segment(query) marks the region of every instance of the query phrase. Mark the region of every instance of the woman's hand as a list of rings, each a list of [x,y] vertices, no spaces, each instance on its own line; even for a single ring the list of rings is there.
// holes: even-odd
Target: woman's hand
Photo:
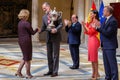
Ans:
[[[94,22],[96,23],[92,23],[91,26],[96,29],[99,28],[100,28],[100,22]]]
[[[86,23],[83,21],[81,23],[84,27]]]
[[[86,24],[83,20],[81,23],[83,26],[85,32],[88,31],[88,27],[87,29]]]
[[[94,22],[93,24],[92,22],[91,27],[96,28],[96,24]]]
[[[38,27],[38,32],[40,33],[41,32],[41,28]]]
[[[83,26],[83,28],[86,24],[83,20],[81,23]]]

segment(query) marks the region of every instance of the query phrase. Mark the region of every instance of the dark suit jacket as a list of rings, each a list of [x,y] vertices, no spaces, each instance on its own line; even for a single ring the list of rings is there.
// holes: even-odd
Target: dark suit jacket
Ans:
[[[117,31],[118,25],[117,21],[112,15],[107,22],[106,25],[104,22],[98,30],[100,32],[101,38],[101,47],[103,47],[103,49],[114,49],[118,48],[117,34]]]
[[[57,33],[53,34],[49,33],[51,32],[46,30],[46,29],[48,25],[47,21],[48,22],[47,14],[45,14],[42,18],[42,27],[41,32],[46,31],[47,31],[47,38],[46,39],[48,43],[49,40],[56,41],[61,41],[61,35],[60,31],[63,25],[62,20],[62,18],[60,18],[56,21],[54,23],[56,30],[57,28]]]
[[[68,43],[71,44],[80,44],[81,43],[81,39],[80,39],[82,28],[81,29],[81,25],[78,21],[73,27],[72,24],[69,28],[67,25],[65,29],[66,31],[67,33],[68,31]]]

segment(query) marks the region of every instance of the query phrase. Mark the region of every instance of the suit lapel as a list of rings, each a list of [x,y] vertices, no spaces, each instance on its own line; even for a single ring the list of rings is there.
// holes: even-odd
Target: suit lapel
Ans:
[[[112,15],[104,25],[104,27],[107,27],[109,24],[112,17]]]
[[[48,21],[47,14],[45,14],[44,20],[46,27],[48,25]]]

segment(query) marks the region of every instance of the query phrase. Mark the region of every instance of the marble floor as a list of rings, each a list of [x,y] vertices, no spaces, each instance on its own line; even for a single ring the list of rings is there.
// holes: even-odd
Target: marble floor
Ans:
[[[60,59],[59,72],[59,76],[57,77],[52,78],[49,76],[45,77],[42,75],[48,71],[47,62],[46,51],[46,47],[44,42],[33,42],[33,57],[31,69],[31,73],[32,73],[34,77],[30,80],[90,80],[91,74],[91,64],[87,59],[87,50],[82,43],[80,50],[80,65],[79,69],[75,70],[68,69],[70,68],[68,67],[72,65],[71,57],[69,52],[68,45],[65,43],[61,43],[60,54]],[[17,42],[17,39],[0,39],[0,80],[28,80],[25,78],[19,78],[15,76],[14,75],[19,65],[19,61],[21,60],[22,56],[22,54]],[[102,55],[101,51],[99,51],[99,70],[101,77],[99,80],[104,80],[104,70],[103,66]],[[119,74],[120,72],[120,58],[118,57],[117,57],[119,69]],[[22,71],[23,74],[25,74],[25,67]]]

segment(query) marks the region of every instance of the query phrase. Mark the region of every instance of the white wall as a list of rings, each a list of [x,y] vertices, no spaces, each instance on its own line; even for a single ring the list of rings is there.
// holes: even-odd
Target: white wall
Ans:
[[[116,2],[118,0],[103,0],[105,6],[109,5],[109,3]]]
[[[32,0],[32,25],[34,31],[38,26],[38,0]],[[33,36],[32,35],[32,40],[35,41],[39,41],[38,33],[36,34]]]
[[[74,3],[74,13],[78,15],[78,19],[80,23],[81,22],[85,20],[85,16],[84,18],[85,14],[85,0],[75,0]],[[85,41],[85,36],[83,32],[83,31],[82,29],[81,39],[82,43]]]

